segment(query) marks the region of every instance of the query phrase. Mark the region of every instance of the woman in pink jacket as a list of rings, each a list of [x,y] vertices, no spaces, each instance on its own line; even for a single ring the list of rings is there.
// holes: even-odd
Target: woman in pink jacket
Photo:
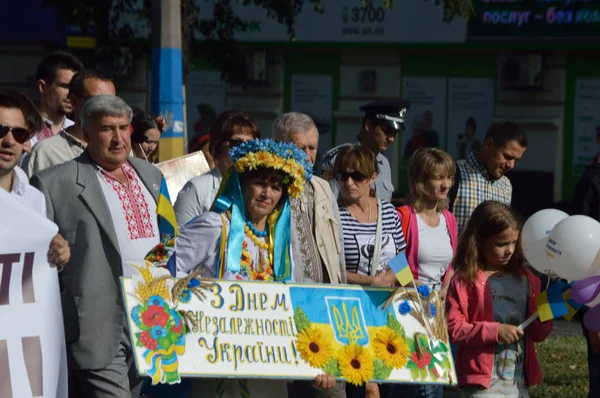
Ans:
[[[407,259],[417,285],[425,284],[440,293],[442,300],[445,296],[448,284],[453,274],[451,263],[457,244],[457,227],[455,218],[448,210],[448,194],[453,182],[455,171],[455,162],[449,154],[437,148],[423,148],[414,153],[409,164],[408,175],[410,194],[410,204],[400,207],[398,211],[407,245],[406,249]]]
[[[437,148],[421,148],[414,153],[409,163],[408,176],[410,191],[410,204],[400,207],[398,212],[406,242],[407,259],[417,285],[428,285],[430,289],[437,291],[442,299],[445,298],[447,287],[453,273],[451,266],[457,243],[457,227],[455,218],[448,210],[448,193],[452,185],[455,172],[455,162],[449,154]],[[443,387],[435,385],[404,384],[394,386],[390,396],[400,396],[410,398],[441,398],[443,394]]]
[[[459,243],[453,263],[455,274],[449,286],[446,302],[448,329],[451,343],[459,345],[455,360],[459,386],[466,397],[488,397],[492,396],[529,397],[528,388],[541,382],[542,375],[533,344],[545,340],[552,330],[552,321],[542,323],[537,319],[523,331],[519,326],[536,311],[536,297],[540,292],[540,280],[523,266],[523,256],[520,237],[520,225],[509,207],[499,202],[487,201],[480,204],[473,212]]]

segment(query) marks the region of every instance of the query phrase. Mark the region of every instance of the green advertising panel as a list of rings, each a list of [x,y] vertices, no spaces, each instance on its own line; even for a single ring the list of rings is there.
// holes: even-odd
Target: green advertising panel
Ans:
[[[469,21],[468,32],[469,38],[500,38],[504,37],[533,39],[538,38],[567,38],[571,39],[594,38],[600,37],[600,1],[596,0],[474,0],[475,8],[475,16]]]

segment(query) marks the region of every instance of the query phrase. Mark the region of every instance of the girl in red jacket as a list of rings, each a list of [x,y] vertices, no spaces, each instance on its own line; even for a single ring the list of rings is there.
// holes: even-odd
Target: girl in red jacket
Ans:
[[[450,341],[459,346],[455,360],[459,386],[466,397],[510,397],[529,398],[528,387],[540,383],[542,378],[541,370],[534,349],[534,343],[544,341],[551,332],[552,322],[541,323],[538,319],[524,330],[517,327],[536,311],[536,297],[540,291],[540,280],[523,266],[523,257],[519,235],[520,226],[515,216],[508,206],[498,202],[487,201],[480,204],[474,211],[460,239],[453,263],[455,274],[450,284],[446,301]]]

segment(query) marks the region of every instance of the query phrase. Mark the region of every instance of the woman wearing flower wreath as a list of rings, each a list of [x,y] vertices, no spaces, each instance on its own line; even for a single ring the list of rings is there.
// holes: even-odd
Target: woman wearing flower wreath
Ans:
[[[176,267],[177,276],[181,277],[204,268],[203,277],[233,280],[276,281],[291,281],[292,267],[290,252],[290,207],[288,197],[299,197],[306,183],[312,176],[312,166],[304,153],[291,144],[256,139],[241,144],[229,150],[233,165],[225,176],[212,210],[197,217],[183,227],[175,241],[175,253],[168,262],[167,268]],[[242,389],[248,389],[251,397],[287,397],[287,382],[281,381],[226,379],[198,379],[193,382],[191,396],[206,397],[239,397]],[[316,380],[321,387],[330,388],[335,385],[335,377],[320,375]]]

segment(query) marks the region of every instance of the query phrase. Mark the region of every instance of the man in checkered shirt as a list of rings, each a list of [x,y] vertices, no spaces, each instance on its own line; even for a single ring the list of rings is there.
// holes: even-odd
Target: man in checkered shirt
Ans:
[[[510,181],[504,174],[514,168],[515,164],[523,155],[527,147],[527,139],[525,133],[516,123],[510,122],[492,124],[486,135],[482,149],[479,153],[471,152],[466,159],[460,160],[457,163],[455,182],[449,194],[450,208],[456,219],[459,232],[465,226],[473,211],[481,202],[488,200],[498,201],[511,206],[512,186]]]

